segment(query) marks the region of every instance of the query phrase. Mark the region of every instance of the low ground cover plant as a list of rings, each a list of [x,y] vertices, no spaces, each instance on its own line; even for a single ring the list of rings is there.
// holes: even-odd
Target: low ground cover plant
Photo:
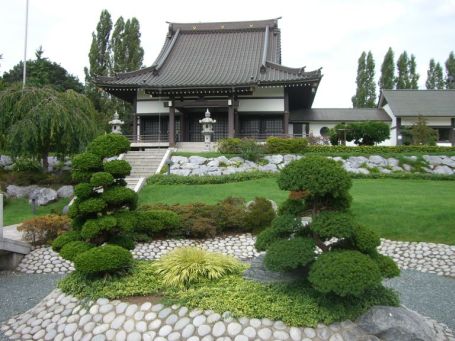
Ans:
[[[345,297],[360,297],[369,289],[381,286],[382,279],[397,276],[400,272],[391,258],[380,255],[375,248],[381,243],[377,234],[356,222],[349,209],[352,200],[349,192],[352,182],[347,172],[335,161],[322,157],[308,157],[293,162],[283,169],[278,179],[280,189],[290,191],[289,198],[281,209],[281,215],[274,219],[271,226],[259,234],[256,243],[257,250],[266,251],[264,260],[265,266],[272,271],[288,271],[303,269],[307,279],[314,289],[323,294],[329,294]],[[311,215],[312,220],[307,227],[300,222],[303,214]],[[318,255],[316,247],[323,252]]]
[[[257,143],[254,139],[246,138],[241,139],[237,138],[228,138],[222,139],[218,142],[218,149],[220,153],[225,154],[237,154],[247,160],[256,162],[260,160],[264,153],[265,149],[263,145]]]
[[[212,176],[192,176],[166,175],[161,174],[152,176],[147,179],[147,184],[159,184],[166,185],[183,184],[194,185],[213,184],[217,184],[235,182],[239,182],[257,179],[272,177],[276,177],[276,174],[270,172],[254,171],[249,171],[251,172],[238,173],[226,175]]]

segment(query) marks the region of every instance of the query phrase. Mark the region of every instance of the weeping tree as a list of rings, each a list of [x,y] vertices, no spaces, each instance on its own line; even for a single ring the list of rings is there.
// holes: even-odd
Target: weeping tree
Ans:
[[[23,90],[18,86],[14,86],[0,93],[0,149],[10,152],[12,156],[18,156],[29,157],[42,160],[43,167],[47,170],[49,153],[54,153],[61,158],[79,152],[96,136],[97,130],[95,122],[97,114],[91,102],[83,95],[71,90],[59,92],[49,87],[36,88],[31,86]]]

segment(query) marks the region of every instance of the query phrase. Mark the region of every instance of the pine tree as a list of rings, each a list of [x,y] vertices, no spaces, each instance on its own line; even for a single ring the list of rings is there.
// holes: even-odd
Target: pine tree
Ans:
[[[366,86],[366,53],[362,51],[362,53],[358,60],[358,65],[356,81],[357,86],[356,93],[352,98],[352,103],[354,108],[360,108],[365,106],[367,96],[365,84]]]
[[[396,89],[408,89],[410,84],[409,69],[409,59],[406,51],[404,51],[399,57],[397,61],[397,74],[398,72],[396,79],[395,78]]]
[[[445,64],[446,70],[446,88],[449,89],[455,89],[455,58],[453,50],[449,55],[448,59],[447,59]]]
[[[414,55],[412,53],[409,62],[409,83],[408,88],[411,89],[418,89],[418,81],[420,77],[420,76],[416,71],[416,60]]]
[[[366,81],[365,85],[366,91],[366,100],[365,107],[372,108],[376,107],[376,95],[375,72],[375,62],[372,54],[370,50],[367,55],[366,64]]]
[[[391,47],[390,46],[384,58],[381,68],[381,74],[380,79],[378,84],[380,89],[393,89],[394,87],[394,73],[395,69],[394,60],[394,53]]]
[[[443,74],[443,70],[441,65],[438,61],[438,63],[436,63],[434,75],[435,77],[435,88],[439,90],[444,89],[445,85],[444,77]]]

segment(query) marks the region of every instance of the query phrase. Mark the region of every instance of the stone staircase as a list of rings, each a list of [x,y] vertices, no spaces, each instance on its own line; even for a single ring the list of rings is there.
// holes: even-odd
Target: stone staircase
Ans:
[[[136,191],[137,192],[142,188],[145,183],[146,178],[159,172],[163,166],[166,159],[169,155],[170,151],[169,149],[147,149],[143,151],[130,151],[122,156],[121,158],[129,163],[132,168],[130,176],[126,177],[127,187]]]

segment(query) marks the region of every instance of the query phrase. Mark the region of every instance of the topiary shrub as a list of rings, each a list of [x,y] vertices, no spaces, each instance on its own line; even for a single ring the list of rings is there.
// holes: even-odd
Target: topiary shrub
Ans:
[[[90,184],[95,187],[103,187],[111,185],[114,181],[114,177],[109,173],[105,172],[97,172],[92,175],[90,180]]]
[[[305,266],[314,259],[315,245],[313,240],[309,238],[302,238],[300,237],[288,240],[282,240],[272,243],[268,249],[264,259],[264,263],[267,268],[272,271],[291,271]]]
[[[191,284],[204,280],[216,280],[226,275],[240,272],[246,268],[244,264],[232,257],[218,253],[210,252],[194,247],[178,248],[162,257],[153,264],[154,270],[162,279],[164,285],[175,287],[187,287]]]
[[[260,251],[266,251],[264,262],[267,269],[274,271],[286,271],[302,268],[302,274],[308,273],[308,280],[314,288],[324,294],[334,294],[340,296],[360,296],[368,290],[380,285],[383,278],[399,275],[399,269],[390,258],[379,255],[376,250],[380,243],[379,235],[356,223],[353,216],[348,211],[351,201],[348,190],[351,186],[351,181],[345,170],[335,161],[321,157],[307,157],[293,162],[283,169],[278,180],[279,188],[291,191],[289,198],[281,208],[279,216],[272,222],[272,226],[258,235],[255,247]],[[312,216],[308,226],[303,227],[301,213],[310,210]]]
[[[62,234],[55,239],[52,244],[52,249],[57,252],[59,252],[64,245],[70,242],[76,241],[80,241],[82,238],[79,232],[77,231],[69,231]]]
[[[258,231],[270,226],[272,221],[276,216],[276,214],[273,208],[272,204],[268,199],[260,197],[256,197],[252,203],[248,205],[245,217],[245,225],[254,231]]]
[[[308,140],[305,138],[286,138],[274,137],[270,137],[266,139],[266,144],[265,146],[267,153],[274,154],[284,154],[288,153],[295,154],[303,154],[308,146]]]
[[[83,239],[88,244],[75,243],[68,246],[61,256],[73,257],[72,251],[78,248],[82,249],[88,245],[93,245],[94,247],[79,254],[74,260],[76,271],[84,275],[102,275],[124,270],[131,265],[131,255],[127,249],[135,248],[132,237],[138,221],[135,211],[137,204],[137,194],[126,187],[125,178],[132,168],[123,161],[107,161],[106,158],[126,152],[129,148],[129,142],[126,137],[114,134],[106,134],[98,137],[87,147],[87,151],[74,157],[72,175],[74,180],[78,182],[75,187],[76,199],[70,207],[69,215],[72,219],[72,227],[78,237],[73,240],[63,239],[55,243],[55,250],[59,251],[66,243]]]
[[[131,166],[127,161],[123,160],[114,160],[104,163],[104,171],[109,173],[118,178],[120,177],[124,177],[130,174],[131,170]]]
[[[73,241],[66,244],[61,248],[60,252],[60,256],[65,259],[71,261],[72,261],[76,258],[75,257],[90,249],[94,247],[94,245],[92,244],[81,241]]]
[[[382,277],[377,263],[369,257],[357,251],[333,251],[324,253],[318,257],[312,266],[309,273],[308,279],[315,289],[323,293],[333,293],[339,296],[360,296],[369,288],[377,286],[381,284]]]
[[[128,270],[131,266],[133,262],[132,254],[124,248],[116,245],[105,244],[105,245],[92,248],[75,257],[74,260],[75,267],[77,271],[85,275],[91,275],[110,274]]]
[[[95,154],[102,158],[106,158],[116,156],[126,152],[130,149],[130,143],[126,137],[122,135],[118,134],[105,134],[99,136],[93,140],[93,142],[89,144],[88,149],[87,147],[88,152]]]
[[[286,199],[280,206],[278,212],[281,215],[285,215],[302,216],[304,213],[306,209],[304,202],[301,200]]]
[[[339,238],[351,238],[354,234],[354,228],[355,224],[353,216],[349,213],[334,211],[325,211],[327,212],[322,212],[318,215],[315,218],[310,225],[310,229],[314,232],[318,234],[323,240],[328,240],[334,237]]]
[[[138,212],[137,224],[136,231],[145,233],[149,235],[153,235],[161,232],[165,230],[169,231],[177,229],[180,225],[180,217],[174,212],[166,210],[149,210],[151,211]]]

